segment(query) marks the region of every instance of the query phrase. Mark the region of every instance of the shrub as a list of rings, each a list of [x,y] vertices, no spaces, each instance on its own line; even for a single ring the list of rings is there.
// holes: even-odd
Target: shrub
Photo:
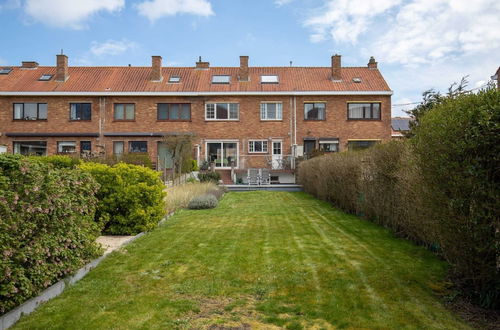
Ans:
[[[186,183],[197,183],[199,182],[196,178],[190,177],[186,179]]]
[[[61,155],[53,155],[49,156],[31,156],[30,159],[38,161],[44,163],[48,164],[52,164],[55,168],[74,168],[81,163],[81,160],[77,157],[73,156]]]
[[[94,195],[99,186],[91,176],[77,169],[55,168],[42,161],[16,155],[1,154],[0,159],[0,248],[2,255],[0,266],[0,314],[5,313],[67,275],[78,269],[101,253],[101,249],[95,240],[99,234],[99,228],[93,220],[97,201]]]
[[[348,152],[318,157],[300,163],[298,176],[306,191],[339,207],[348,212],[355,213],[390,228],[399,235],[423,244],[437,252],[449,262],[455,283],[484,307],[497,308],[500,303],[500,241],[498,235],[500,231],[500,197],[498,165],[500,161],[500,146],[497,141],[500,128],[500,91],[488,90],[475,94],[458,96],[444,100],[425,113],[421,118],[412,138],[404,141],[394,141],[359,152]]]
[[[198,165],[197,160],[191,159],[191,171],[199,171],[199,169]]]
[[[188,183],[181,185],[173,186],[166,189],[167,193],[166,202],[166,206],[169,213],[178,210],[176,209],[187,208],[189,203],[194,197],[205,194],[210,190],[218,188],[215,184],[211,182],[201,183],[198,182],[194,183]]]
[[[214,195],[210,194],[206,194],[198,196],[195,197],[189,202],[188,207],[190,209],[208,209],[217,207],[218,203],[217,199]]]
[[[94,157],[87,158],[86,161],[97,163],[106,164],[110,166],[115,165],[119,163],[123,163],[143,166],[151,169],[153,168],[153,164],[150,158],[148,153],[122,153],[124,154],[117,155]]]
[[[205,173],[199,173],[198,176],[200,182],[211,182],[218,183],[221,177],[219,173],[217,172],[207,172]]]
[[[102,225],[105,233],[116,235],[133,235],[153,229],[164,215],[164,186],[160,179],[160,173],[142,166],[120,163],[111,167],[103,164],[93,163],[84,163],[79,167],[92,175],[101,187],[97,193],[98,205],[95,220]]]

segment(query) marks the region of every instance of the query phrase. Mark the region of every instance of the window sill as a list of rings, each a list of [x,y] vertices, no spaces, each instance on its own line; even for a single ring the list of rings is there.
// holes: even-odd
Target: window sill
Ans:
[[[69,122],[90,122],[93,120],[89,120],[75,119],[70,119]]]
[[[383,121],[379,118],[375,119],[365,118],[347,118],[347,121]]]
[[[45,119],[14,119],[11,121],[18,122],[38,122],[43,121],[41,122],[46,122],[49,120]]]
[[[163,119],[157,119],[157,122],[192,122],[192,120],[190,119],[177,120]]]
[[[284,120],[282,119],[260,119],[260,121],[265,122],[281,122]]]
[[[324,121],[326,121],[326,119],[304,119],[304,121],[318,122],[319,120],[319,122]]]
[[[238,119],[205,119],[205,122],[237,122],[241,120]]]
[[[131,120],[121,119],[114,119],[113,122],[133,122],[137,121],[135,119]]]

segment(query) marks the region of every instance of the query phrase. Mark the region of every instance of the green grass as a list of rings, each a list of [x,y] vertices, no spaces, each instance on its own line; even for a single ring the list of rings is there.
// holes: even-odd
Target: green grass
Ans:
[[[168,220],[166,224],[110,256],[78,283],[19,322],[15,329],[166,329],[234,327],[246,325],[256,329],[283,328],[295,329],[368,328],[393,328],[452,329],[469,327],[443,307],[436,290],[442,290],[447,266],[429,252],[404,240],[395,238],[385,229],[342,212],[303,193],[269,192],[227,193],[216,209],[199,211],[182,210]]]

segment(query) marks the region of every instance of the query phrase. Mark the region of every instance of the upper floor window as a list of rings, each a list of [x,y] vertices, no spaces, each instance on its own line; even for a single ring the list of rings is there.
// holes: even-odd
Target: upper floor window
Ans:
[[[91,103],[70,103],[70,120],[91,120]]]
[[[135,104],[127,104],[115,103],[114,106],[114,120],[134,120],[135,118]]]
[[[175,120],[183,121],[191,119],[191,104],[185,103],[187,104],[169,103],[159,103],[157,109],[157,120],[166,120],[177,121]]]
[[[304,103],[304,116],[305,120],[325,120],[325,117],[326,103],[310,102],[308,103]]]
[[[206,103],[206,112],[205,116],[206,120],[239,120],[239,103]]]
[[[230,76],[228,75],[213,75],[212,78],[212,83],[215,84],[229,84],[230,82]]]
[[[146,153],[148,150],[147,145],[147,141],[130,141],[129,144],[129,152],[134,153]]]
[[[279,83],[279,79],[277,75],[261,75],[261,83],[264,84],[277,84]]]
[[[260,108],[260,116],[261,120],[282,120],[282,103],[274,102],[270,103],[261,103]]]
[[[381,103],[348,103],[348,119],[362,120],[366,119],[379,120],[381,117]]]
[[[249,153],[267,153],[268,151],[268,141],[266,140],[250,140],[248,149]]]
[[[14,120],[47,120],[47,103],[14,103],[13,108],[14,106]]]

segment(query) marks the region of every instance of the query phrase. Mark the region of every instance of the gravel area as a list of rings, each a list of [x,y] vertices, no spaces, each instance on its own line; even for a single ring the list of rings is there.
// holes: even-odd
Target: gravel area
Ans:
[[[128,240],[135,236],[101,236],[97,238],[97,242],[101,244],[106,250],[104,254],[110,253],[111,252],[117,249],[122,245]]]

